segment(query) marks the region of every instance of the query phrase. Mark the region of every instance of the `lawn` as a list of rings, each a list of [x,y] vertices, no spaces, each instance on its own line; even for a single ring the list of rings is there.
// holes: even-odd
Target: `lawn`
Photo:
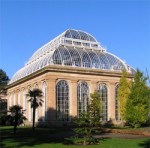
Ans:
[[[70,145],[67,143],[66,142],[65,137],[61,136],[65,133],[66,137],[68,137],[70,133],[70,129],[64,128],[56,128],[58,129],[52,128],[40,128],[36,129],[35,133],[32,132],[31,128],[25,127],[19,127],[16,136],[14,136],[12,131],[12,127],[2,127],[0,128],[1,134],[1,143],[0,147],[3,148],[48,148],[78,148],[83,146],[78,146]],[[148,146],[150,143],[150,139],[146,138],[127,139],[117,138],[104,138],[100,140],[100,144],[98,145],[92,145],[86,147],[88,148],[149,148]]]

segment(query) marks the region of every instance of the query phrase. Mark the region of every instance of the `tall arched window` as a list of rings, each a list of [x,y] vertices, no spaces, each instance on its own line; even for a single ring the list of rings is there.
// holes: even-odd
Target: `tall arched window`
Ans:
[[[21,91],[19,91],[18,94],[18,105],[21,105]]]
[[[24,88],[23,93],[23,104],[22,102],[23,106],[23,110],[26,110],[26,95],[27,93]],[[24,113],[26,116],[26,111]]]
[[[37,108],[36,109],[35,118],[35,122],[38,122],[39,118],[39,114],[40,106]],[[36,83],[33,89],[36,89],[34,88],[39,89],[39,87],[37,83]],[[33,112],[33,108],[32,107],[32,112]],[[32,118],[32,120],[33,120],[33,119]],[[32,114],[33,114],[33,113],[32,113]]]
[[[115,116],[116,120],[120,120],[119,108],[119,104],[118,95],[119,85],[116,85],[115,90]]]
[[[9,99],[9,107],[12,106],[12,94],[10,94]]]
[[[107,85],[103,83],[100,83],[98,86],[98,90],[100,94],[102,106],[102,121],[107,121],[108,119],[108,94]]]
[[[31,102],[28,101],[28,110],[29,108],[28,113],[28,119],[30,123],[32,121],[32,117],[33,109],[31,107]],[[29,85],[28,90],[28,91],[32,89],[31,88]],[[28,98],[28,100],[29,100],[29,99]]]
[[[14,100],[13,105],[17,105],[16,101],[17,103],[16,98],[16,94],[14,94],[14,99],[13,97]]]
[[[47,104],[46,106],[47,100],[46,96],[47,98],[47,87],[46,82],[43,82],[43,88],[42,86],[43,96],[43,102],[44,100],[42,107],[42,113],[43,119],[41,120],[45,121],[47,115],[46,110],[46,108]]]
[[[89,88],[87,82],[83,81],[80,81],[78,84],[77,89],[77,93],[78,107],[78,117],[80,114],[81,113],[84,111],[87,111],[87,109],[89,102]]]
[[[63,121],[68,121],[69,119],[69,88],[68,83],[64,80],[62,80],[58,82],[56,88],[56,103],[57,107],[56,105],[57,115],[57,119]]]

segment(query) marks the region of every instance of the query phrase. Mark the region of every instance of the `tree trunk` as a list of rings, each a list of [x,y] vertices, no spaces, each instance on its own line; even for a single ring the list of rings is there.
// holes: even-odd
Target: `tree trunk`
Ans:
[[[35,128],[35,117],[36,109],[37,108],[33,107],[33,120],[32,129],[34,132]]]
[[[86,146],[86,136],[84,136],[84,138],[83,145]]]
[[[18,123],[18,114],[17,112],[15,116],[14,127],[14,134],[16,134],[16,131]]]
[[[16,134],[16,130],[17,126],[18,125],[14,124],[14,134]]]

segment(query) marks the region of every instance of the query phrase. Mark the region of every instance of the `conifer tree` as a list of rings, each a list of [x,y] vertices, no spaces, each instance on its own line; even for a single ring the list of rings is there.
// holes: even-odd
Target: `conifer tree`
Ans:
[[[92,143],[96,143],[98,142],[97,139],[92,136],[92,133],[97,131],[98,127],[100,127],[101,110],[101,101],[99,93],[95,91],[94,93],[90,94],[91,98],[90,103],[88,107],[88,110],[87,111],[83,111],[78,118],[77,116],[74,121],[77,126],[78,127],[74,129],[74,132],[79,136],[83,137],[83,145],[86,145],[92,142]]]
[[[131,92],[127,101],[126,108],[126,117],[125,117],[128,124],[135,128],[139,127],[146,123],[148,121],[149,107],[150,94],[150,90],[146,83],[147,78],[144,77],[142,72],[138,70],[137,71],[134,78],[133,82],[131,84]]]
[[[127,79],[128,75],[127,71],[125,70],[122,71],[122,76],[120,80],[119,85],[118,96],[119,106],[118,110],[120,115],[121,120],[124,122],[125,118],[126,108],[126,103],[128,99],[130,91],[130,84],[131,82]]]
[[[90,94],[91,98],[91,102],[89,107],[89,111],[93,126],[92,124],[92,126],[95,127],[99,126],[100,125],[100,121],[102,110],[101,105],[101,101],[99,92],[95,91],[95,92]]]

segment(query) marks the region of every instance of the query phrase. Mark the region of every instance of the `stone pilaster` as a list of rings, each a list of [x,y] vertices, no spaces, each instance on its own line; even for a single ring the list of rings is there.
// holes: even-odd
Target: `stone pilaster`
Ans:
[[[90,88],[90,93],[95,93],[93,92],[97,90],[97,81],[91,81]]]
[[[109,91],[108,96],[108,120],[110,120],[114,121],[115,119],[115,83],[111,82],[109,84],[109,89],[108,93]]]
[[[73,117],[77,116],[77,81],[73,80],[71,81],[70,94],[70,116]]]
[[[47,120],[50,121],[55,121],[56,119],[56,79],[49,79],[47,82]]]

